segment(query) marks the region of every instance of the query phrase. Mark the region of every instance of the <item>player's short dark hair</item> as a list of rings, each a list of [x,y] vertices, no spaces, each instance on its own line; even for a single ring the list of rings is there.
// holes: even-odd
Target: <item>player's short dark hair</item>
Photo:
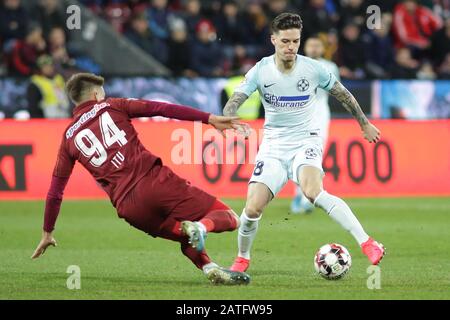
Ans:
[[[75,104],[81,102],[84,96],[95,87],[99,87],[103,86],[104,82],[104,78],[91,73],[79,73],[72,75],[69,79],[66,84],[66,91],[71,101]]]
[[[301,32],[303,26],[301,17],[297,14],[293,13],[282,13],[277,16],[273,20],[271,25],[271,29],[272,33],[276,33],[280,31],[281,30],[296,29],[300,29]]]

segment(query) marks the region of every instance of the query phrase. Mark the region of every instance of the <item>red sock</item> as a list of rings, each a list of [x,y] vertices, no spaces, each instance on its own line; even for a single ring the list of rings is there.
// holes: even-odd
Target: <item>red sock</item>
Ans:
[[[202,269],[204,265],[210,263],[211,261],[205,250],[199,252],[190,245],[186,236],[182,234],[181,229],[180,231],[181,222],[177,221],[173,219],[168,219],[162,226],[158,237],[179,242],[180,242],[181,246],[181,250],[185,256],[191,260],[195,264],[197,268]]]
[[[202,270],[203,266],[211,262],[211,261],[205,250],[201,252],[199,252],[195,249],[186,241],[186,242],[181,243],[181,249],[184,255],[190,259],[196,266],[198,268]]]
[[[179,221],[175,221],[173,226],[172,229],[172,233],[177,236],[183,236],[181,229],[181,222]]]
[[[226,231],[232,231],[236,229],[238,223],[236,219],[236,216],[230,208],[219,200],[217,200],[210,209],[209,211],[200,221],[206,228],[207,232],[213,232],[218,233]]]

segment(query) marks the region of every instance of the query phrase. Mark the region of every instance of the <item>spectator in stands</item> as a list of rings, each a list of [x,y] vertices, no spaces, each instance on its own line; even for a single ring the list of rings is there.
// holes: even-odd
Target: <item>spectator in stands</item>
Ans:
[[[42,35],[42,30],[40,26],[36,25],[31,25],[28,27],[28,31],[24,40],[20,40],[16,41],[14,47],[10,56],[10,70],[12,74],[19,75],[23,75],[27,76],[32,74],[33,69],[35,66],[36,60],[39,55],[45,52],[46,47],[46,43]]]
[[[39,3],[34,11],[36,15],[37,22],[39,23],[42,28],[44,35],[48,35],[53,28],[58,27],[64,31],[66,24],[66,17],[60,2],[57,0],[40,0]]]
[[[32,118],[68,118],[71,116],[70,111],[70,105],[64,90],[65,83],[63,77],[55,72],[53,62],[51,57],[47,55],[41,55],[37,61],[37,68],[38,72],[31,77],[27,92],[28,110]]]
[[[23,39],[25,37],[27,28],[28,16],[25,10],[21,4],[21,0],[3,0],[0,9],[0,38],[5,46],[7,45],[9,40]]]
[[[311,35],[323,32],[327,32],[331,29],[335,27],[336,22],[333,17],[332,13],[327,9],[326,4],[326,0],[310,0],[305,6],[305,8],[302,13],[303,24],[302,37],[302,44]]]
[[[352,22],[358,25],[360,29],[365,25],[366,19],[366,10],[367,6],[364,0],[349,0],[344,2],[340,10],[339,15],[340,17],[339,26],[344,27],[348,22]]]
[[[338,48],[339,42],[338,33],[336,29],[332,29],[327,32],[328,33],[322,32],[317,34],[317,35],[322,41],[324,45],[324,51],[323,58],[327,60],[333,61],[337,61]]]
[[[246,45],[246,49],[249,55],[259,61],[263,57],[269,55],[273,52],[273,46],[270,41],[270,29],[268,19],[259,0],[250,0],[242,17],[243,19],[243,26],[241,32],[242,42]]]
[[[232,0],[226,0],[223,5],[221,14],[215,18],[214,23],[217,29],[217,33],[220,44],[222,46],[225,60],[225,72],[239,72],[240,66],[247,57],[247,53],[244,40],[242,36],[244,27],[243,24],[243,20],[239,12],[239,8],[236,2]]]
[[[129,18],[131,14],[131,10],[127,3],[118,1],[114,1],[109,3],[104,7],[102,15],[111,25],[119,34],[124,32],[125,25]]]
[[[416,78],[418,72],[420,67],[420,62],[412,58],[411,51],[407,48],[401,48],[397,50],[395,57],[395,63],[391,71],[392,78],[403,79],[412,79]]]
[[[194,77],[198,75],[193,70],[189,69],[190,61],[189,53],[190,49],[188,34],[187,28],[185,22],[181,18],[177,18],[172,20],[170,25],[171,36],[168,43],[169,58],[168,56],[167,66],[172,70],[174,76],[181,76]]]
[[[171,15],[167,5],[168,0],[151,0],[151,6],[147,11],[149,28],[154,37],[163,40],[167,40],[169,37],[169,31],[168,29],[169,19]]]
[[[439,16],[444,20],[450,18],[450,2],[447,0],[421,0],[421,4],[431,9],[435,15]]]
[[[214,21],[214,24],[217,30],[217,35],[220,40],[221,44],[228,45],[235,45],[242,44],[242,38],[241,36],[243,28],[242,23],[242,19],[239,13],[239,9],[237,3],[232,0],[228,0],[224,2],[222,9],[222,14],[217,17]]]
[[[205,19],[198,24],[196,30],[196,38],[192,44],[190,54],[190,68],[200,76],[204,77],[219,76],[223,76],[222,59],[222,50],[216,39],[217,37],[215,28],[210,21]]]
[[[168,52],[167,45],[165,41],[159,38],[154,36],[151,31],[148,23],[148,19],[145,11],[139,12],[138,10],[131,18],[129,23],[129,27],[125,33],[125,36],[131,41],[138,46],[147,53],[155,58],[162,63],[167,63]]]
[[[359,27],[356,23],[350,22],[342,29],[342,36],[339,43],[338,56],[340,68],[339,68],[341,77],[349,79],[361,79],[365,77],[365,72],[364,70],[366,61],[364,44],[360,37],[360,31]]]
[[[366,63],[366,69],[370,77],[377,78],[385,78],[389,77],[389,71],[394,62],[394,51],[393,42],[390,33],[389,33],[391,25],[391,14],[383,13],[381,21],[381,28],[376,28],[372,30],[368,30],[362,37],[365,47],[365,52],[367,60]]]
[[[205,17],[210,19],[220,14],[221,9],[223,0],[201,0],[202,12]],[[249,0],[244,0],[247,1]]]
[[[70,77],[73,73],[82,71],[94,73],[100,73],[100,66],[89,57],[84,54],[72,44],[66,42],[66,35],[63,29],[59,27],[53,27],[48,35],[47,44],[48,42],[48,52],[53,59],[55,67],[57,73],[62,74],[66,78]]]
[[[450,18],[445,20],[444,27],[434,34],[431,40],[431,56],[434,60],[434,64],[436,67],[442,64],[446,57],[450,52]]]
[[[382,13],[388,13],[392,14],[394,12],[395,6],[402,0],[371,0],[370,3],[370,5],[374,5],[378,6],[381,10]]]
[[[430,37],[438,30],[442,27],[442,22],[441,18],[437,16],[429,9],[417,3],[417,0],[405,0],[395,7],[393,19],[393,30],[395,38],[395,43],[397,48],[404,47],[408,47],[413,50],[413,56],[422,57],[425,55],[425,50],[430,47]]]
[[[268,17],[271,22],[275,17],[284,12],[294,12],[296,8],[292,7],[288,1],[289,0],[268,0],[267,3],[267,8],[266,12]]]
[[[145,10],[148,8],[149,2],[148,0],[127,0],[126,2],[128,6],[131,10],[133,12]]]
[[[59,27],[53,27],[50,31],[48,35],[48,52],[51,56],[53,60],[55,68],[57,73],[62,74],[64,78],[68,78],[71,74],[77,71],[76,64],[76,60],[71,57],[68,49],[66,45],[66,36],[63,28]]]
[[[198,0],[186,0],[185,3],[184,10],[182,14],[182,16],[186,24],[187,28],[188,35],[191,39],[195,37],[195,29],[198,24],[201,20],[203,18],[201,12],[201,2]]]

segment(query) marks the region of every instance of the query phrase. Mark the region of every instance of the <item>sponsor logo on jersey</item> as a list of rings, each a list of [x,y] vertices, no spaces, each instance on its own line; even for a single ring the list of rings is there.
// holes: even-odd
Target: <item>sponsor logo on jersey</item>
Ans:
[[[294,96],[278,96],[271,94],[268,93],[264,94],[264,100],[268,103],[272,105],[273,107],[282,108],[296,108],[301,107],[305,105],[309,102],[310,98],[310,95]]]
[[[310,160],[317,158],[319,156],[317,151],[313,148],[309,148],[305,150],[306,159],[312,159]]]
[[[72,137],[75,131],[79,129],[81,125],[85,123],[96,116],[97,112],[104,108],[108,106],[110,106],[110,104],[106,102],[104,102],[99,104],[95,104],[92,109],[87,112],[83,113],[79,120],[75,123],[67,130],[66,135],[66,139],[68,139]]]

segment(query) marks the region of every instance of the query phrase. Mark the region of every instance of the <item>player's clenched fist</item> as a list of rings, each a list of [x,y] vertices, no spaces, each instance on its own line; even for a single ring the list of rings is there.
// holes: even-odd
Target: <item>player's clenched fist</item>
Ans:
[[[51,233],[47,232],[44,231],[40,242],[33,254],[31,258],[33,259],[37,258],[42,255],[43,255],[46,250],[49,246],[57,246],[56,240],[53,237]]]

